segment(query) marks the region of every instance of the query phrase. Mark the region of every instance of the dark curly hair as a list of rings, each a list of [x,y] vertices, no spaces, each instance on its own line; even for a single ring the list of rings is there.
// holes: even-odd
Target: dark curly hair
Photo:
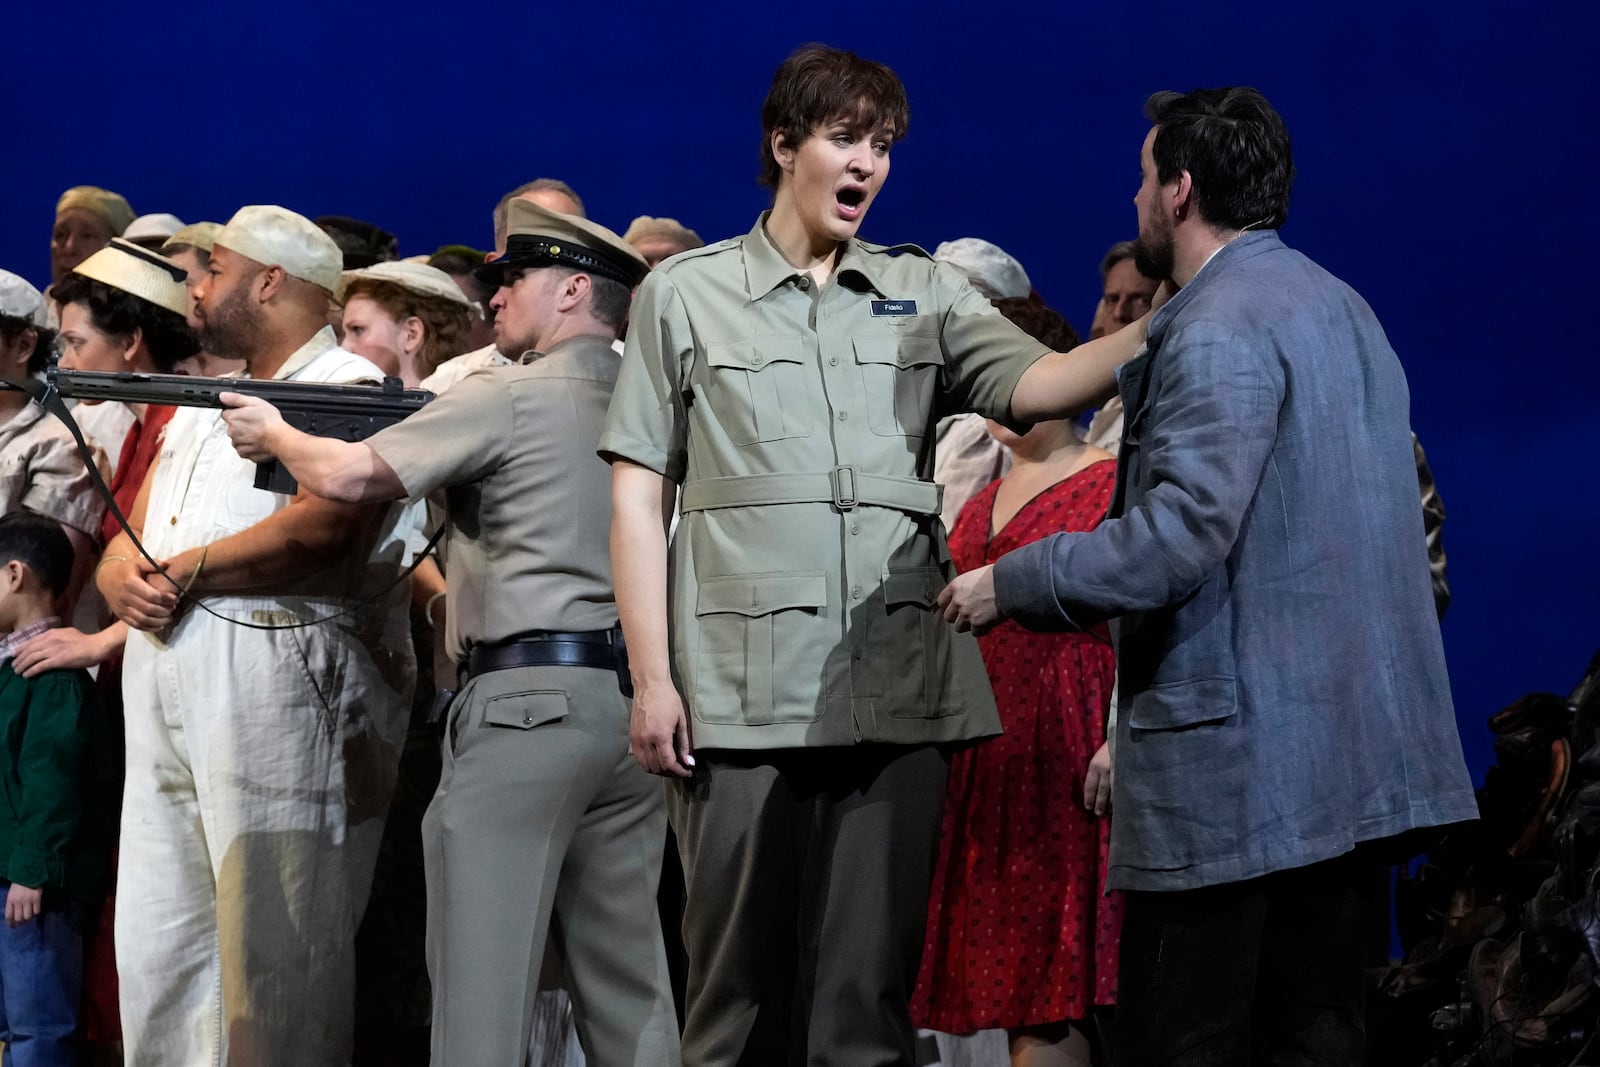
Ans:
[[[1145,104],[1145,115],[1158,129],[1151,149],[1159,181],[1166,185],[1185,171],[1190,172],[1199,216],[1214,226],[1226,229],[1277,229],[1286,222],[1294,173],[1290,140],[1282,119],[1260,92],[1247,86],[1196,90],[1187,94],[1166,91],[1154,93]]]
[[[179,361],[194,356],[201,348],[197,335],[188,326],[183,316],[111,285],[70,272],[52,289],[52,296],[63,306],[76,303],[85,305],[95,330],[126,341],[137,330],[141,335],[156,370],[169,373]]]

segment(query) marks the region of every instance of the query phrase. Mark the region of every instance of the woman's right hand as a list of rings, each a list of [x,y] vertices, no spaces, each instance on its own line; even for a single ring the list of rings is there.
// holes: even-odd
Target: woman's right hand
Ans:
[[[639,687],[633,700],[629,737],[629,752],[644,770],[652,774],[677,776],[686,778],[692,776],[694,764],[687,717],[681,697],[675,686],[669,682],[653,687]]]
[[[110,611],[118,619],[135,629],[148,632],[160,631],[174,621],[179,603],[178,589],[171,580],[148,561],[141,558],[114,558],[104,557],[96,572],[96,584]]]
[[[88,668],[100,664],[107,656],[106,642],[101,634],[86,634],[73,627],[57,627],[38,634],[22,645],[13,658],[13,669],[23,678],[31,678],[47,670]]]

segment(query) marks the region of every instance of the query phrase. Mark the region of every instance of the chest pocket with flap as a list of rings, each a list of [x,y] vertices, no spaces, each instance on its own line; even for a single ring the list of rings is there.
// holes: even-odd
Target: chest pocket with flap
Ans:
[[[757,338],[743,341],[708,344],[705,349],[710,404],[718,421],[733,443],[743,445],[808,436],[813,432],[812,406],[807,400],[819,391],[806,375],[806,352],[801,340],[794,338]]]
[[[874,433],[885,436],[922,438],[926,435],[933,420],[933,400],[944,360],[939,338],[935,336],[904,335],[886,337],[856,338],[853,344],[867,397],[869,425]]]

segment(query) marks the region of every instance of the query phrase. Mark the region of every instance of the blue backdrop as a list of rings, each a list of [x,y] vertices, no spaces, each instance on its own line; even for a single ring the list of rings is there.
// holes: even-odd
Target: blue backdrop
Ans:
[[[1590,550],[1600,531],[1596,343],[1579,319],[1594,283],[1582,240],[1596,158],[1595,6],[1584,2],[1450,3],[975,4],[536,4],[304,3],[162,6],[27,0],[8,11],[0,264],[44,283],[54,198],[68,185],[93,182],[123,192],[137,210],[224,221],[240,203],[279,202],[307,214],[354,214],[397,232],[405,255],[453,241],[488,247],[490,207],[506,188],[538,175],[561,176],[580,190],[593,217],[619,230],[637,213],[677,216],[710,240],[745,231],[766,200],[756,183],[759,104],[775,66],[797,43],[819,39],[891,63],[906,81],[913,106],[910,137],[894,149],[892,174],[862,233],[885,243],[984,236],[1019,256],[1043,295],[1085,331],[1098,293],[1097,261],[1110,242],[1132,236],[1143,99],[1154,89],[1253,83],[1280,108],[1294,137],[1300,177],[1285,238],[1352,283],[1376,308],[1409,372],[1415,418],[1449,511],[1445,534],[1457,602],[1443,625],[1464,739],[1476,776],[1491,759],[1484,717],[1528,689],[1567,690],[1599,643],[1600,574]]]

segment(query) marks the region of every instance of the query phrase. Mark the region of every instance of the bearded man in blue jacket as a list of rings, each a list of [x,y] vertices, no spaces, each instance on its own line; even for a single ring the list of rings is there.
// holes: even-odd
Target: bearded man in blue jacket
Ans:
[[[1139,268],[1178,290],[1152,320],[1146,349],[1119,373],[1126,418],[1111,516],[1091,533],[1055,535],[957,579],[940,599],[950,621],[980,630],[1005,617],[1040,630],[1081,629],[1114,618],[1120,671],[1110,886],[1128,891],[1120,963],[1118,1061],[1131,1064],[1362,1063],[1362,962],[1380,914],[1379,870],[1420,831],[1478,815],[1462,754],[1432,597],[1413,455],[1406,377],[1373,312],[1355,291],[1280,241],[1294,169],[1284,122],[1255,89],[1225,88],[1151,96],[1137,197]]]

